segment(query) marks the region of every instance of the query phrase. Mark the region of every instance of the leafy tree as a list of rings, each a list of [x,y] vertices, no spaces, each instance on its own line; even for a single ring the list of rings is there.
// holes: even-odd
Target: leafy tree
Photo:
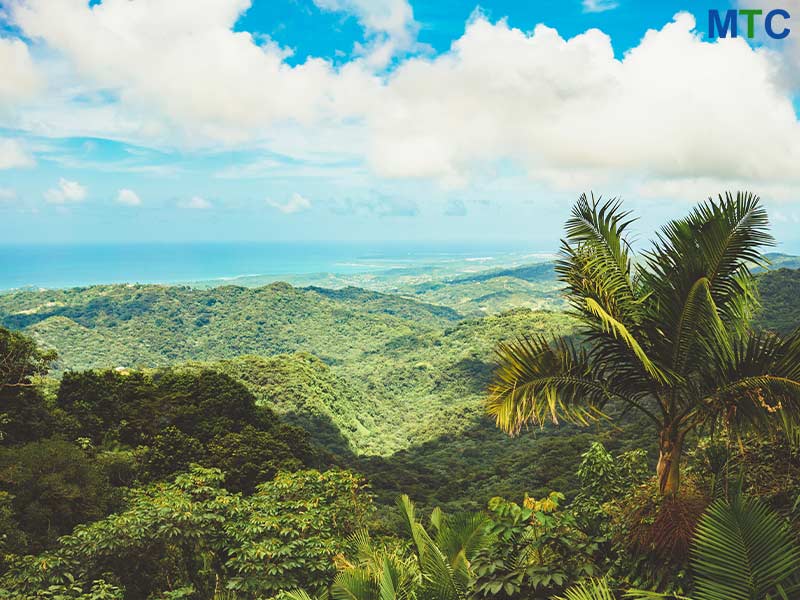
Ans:
[[[187,470],[191,462],[224,468],[228,490],[253,492],[256,485],[268,480],[279,470],[295,470],[312,464],[316,456],[303,429],[283,423],[270,408],[257,405],[254,397],[243,384],[227,375],[208,368],[174,368],[161,371],[145,372],[107,370],[65,373],[58,391],[57,400],[66,434],[102,447],[118,449],[119,444],[136,447],[133,455],[138,461],[138,471],[144,483],[167,478]]]
[[[58,537],[69,532],[78,524],[102,518],[111,507],[112,497],[108,483],[99,467],[85,452],[75,445],[62,440],[46,439],[12,448],[0,449],[0,488],[10,495],[16,521],[27,539],[29,550],[38,551],[53,544]]]
[[[493,543],[480,552],[473,563],[477,578],[475,596],[481,598],[509,598],[513,599],[544,598],[564,589],[569,583],[596,574],[595,558],[599,545],[598,541],[581,530],[573,512],[559,507],[564,496],[555,492],[540,500],[526,497],[522,506],[498,497],[489,502],[489,525],[487,531],[492,537]]]
[[[54,551],[17,559],[0,582],[0,589],[7,589],[11,597],[36,597],[44,590],[71,582],[90,582],[104,579],[124,589],[126,598],[143,600],[157,594],[187,592],[185,597],[208,599],[227,590],[248,599],[271,596],[278,591],[302,586],[318,590],[335,575],[334,558],[344,550],[347,537],[362,527],[371,506],[359,478],[345,471],[283,473],[248,497],[232,494],[220,486],[224,477],[219,470],[194,467],[190,473],[178,476],[173,483],[155,485],[134,492],[127,510],[88,525],[79,525],[72,534],[62,537]],[[88,591],[90,583],[79,584]]]
[[[0,388],[32,386],[31,377],[46,375],[52,362],[56,359],[56,353],[51,350],[46,351],[39,348],[33,339],[17,332],[10,331],[4,327],[0,327]]]
[[[304,460],[309,460],[312,454],[310,446],[298,453],[297,442],[305,440],[305,433],[298,428],[290,427],[286,429],[296,432],[295,449],[290,446],[291,441],[278,439],[273,433],[258,430],[251,426],[246,426],[239,432],[231,432],[213,439],[209,445],[208,465],[220,468],[225,474],[225,484],[228,489],[252,493],[258,484],[272,479],[279,470],[293,471],[303,469]]]
[[[656,471],[661,494],[676,494],[680,486],[680,465],[685,436],[700,427],[721,422],[733,428],[778,426],[800,415],[800,329],[784,338],[748,330],[748,322],[756,307],[755,281],[747,266],[765,263],[759,248],[770,243],[767,216],[757,197],[744,192],[699,204],[688,216],[665,224],[642,261],[635,261],[626,233],[633,221],[616,200],[604,202],[582,196],[573,208],[557,267],[573,311],[582,324],[582,344],[563,338],[530,337],[498,346],[499,364],[492,383],[488,409],[502,429],[514,434],[527,424],[564,420],[583,424],[598,417],[608,403],[617,403],[645,414],[656,430],[660,453]]]
[[[46,375],[50,365],[56,358],[55,352],[40,349],[34,340],[22,334],[0,327],[0,439],[6,444],[10,444],[31,441],[47,435],[52,425],[50,414],[34,380],[35,377]]]
[[[168,477],[188,470],[190,464],[203,462],[206,452],[205,448],[201,442],[193,437],[184,433],[175,426],[168,426],[162,432],[155,435],[148,446],[140,446],[136,451],[139,456],[141,474],[144,481],[162,480]]]

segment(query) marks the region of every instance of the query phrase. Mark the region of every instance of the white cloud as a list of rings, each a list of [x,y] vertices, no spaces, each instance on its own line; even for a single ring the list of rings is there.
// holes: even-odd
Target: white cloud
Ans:
[[[375,67],[384,67],[395,54],[415,48],[419,26],[414,20],[412,7],[407,0],[313,0],[314,4],[324,10],[346,12],[355,15],[365,30],[369,41],[366,47],[357,46],[356,50],[365,56],[368,64]]]
[[[44,195],[47,202],[61,205],[71,203],[78,203],[83,201],[87,195],[87,189],[76,181],[71,181],[64,178],[60,178],[57,187],[52,188],[47,190]]]
[[[199,196],[194,196],[188,199],[180,201],[177,205],[181,208],[187,209],[202,210],[211,209],[213,206],[211,202]]]
[[[0,138],[0,170],[5,169],[19,168],[26,167],[30,167],[35,165],[35,161],[28,151],[18,140],[5,138]]]
[[[584,12],[591,13],[602,12],[615,9],[619,6],[619,2],[612,0],[583,0],[582,4]]]
[[[756,18],[756,34],[758,41],[778,54],[779,58],[776,65],[782,72],[787,81],[787,85],[796,88],[800,86],[800,39],[796,25],[796,20],[800,12],[800,0],[784,0],[779,3],[769,0],[741,0],[738,4],[739,8],[752,9],[761,9],[764,13]],[[772,25],[775,32],[781,32],[785,27],[789,28],[791,33],[784,39],[774,40],[767,35],[764,26],[764,20],[769,12],[777,8],[785,9],[792,17],[787,21],[779,16],[775,17]],[[739,29],[741,36],[743,23],[740,22]]]
[[[127,189],[119,189],[116,199],[117,203],[129,206],[139,206],[142,202],[139,196],[133,190]]]
[[[692,17],[684,13],[659,30],[649,31],[639,45],[617,59],[608,36],[595,29],[566,40],[555,30],[539,25],[531,34],[476,14],[449,50],[436,57],[403,58],[390,72],[378,71],[380,62],[361,57],[337,68],[327,61],[312,58],[294,67],[285,62],[287,50],[232,28],[250,4],[250,0],[108,0],[91,7],[83,0],[14,0],[7,11],[24,33],[69,65],[57,77],[75,76],[72,86],[52,84],[55,100],[20,108],[20,128],[36,128],[48,135],[71,127],[142,138],[169,146],[201,143],[272,150],[297,146],[334,157],[343,147],[370,165],[376,175],[388,178],[430,178],[449,186],[463,185],[508,165],[524,171],[533,182],[571,191],[588,185],[613,187],[653,180],[655,187],[674,180],[688,190],[688,180],[737,181],[778,190],[800,189],[800,129],[787,82],[778,68],[789,54],[749,46],[744,39],[705,42]],[[413,48],[417,27],[407,0],[314,0],[325,10],[348,11],[359,19],[375,52],[382,41]],[[247,171],[251,177],[283,169],[266,163]],[[88,108],[70,100],[70,92],[98,100]],[[610,5],[609,1],[595,0],[588,8]],[[757,119],[757,125],[747,125],[745,118]]]
[[[34,96],[42,88],[43,80],[34,65],[27,46],[22,40],[14,39],[0,38],[0,87],[0,110],[11,107]]]
[[[16,200],[17,196],[16,191],[10,188],[0,188],[0,202],[7,202],[11,201]]]
[[[132,2],[128,0],[108,0],[90,7],[84,0],[19,0],[10,5],[11,18],[28,36],[42,41],[68,59],[83,79],[104,90],[115,92],[130,110],[157,116],[191,140],[211,139],[232,142],[240,141],[278,121],[289,120],[305,123],[336,110],[337,87],[343,86],[356,93],[355,79],[362,80],[366,77],[359,68],[336,74],[328,61],[312,58],[295,67],[285,63],[286,51],[271,43],[263,44],[249,33],[231,30],[237,20],[250,6],[250,0],[147,0]],[[164,134],[157,120],[149,125],[157,133]]]
[[[310,209],[312,205],[311,201],[298,193],[293,193],[287,201],[282,203],[271,199],[267,200],[268,205],[276,209],[285,214],[292,214]]]
[[[377,172],[392,177],[431,177],[461,182],[479,167],[505,160],[522,165],[534,180],[571,186],[578,180],[632,176],[741,178],[764,181],[800,179],[800,129],[791,100],[775,81],[771,54],[751,49],[743,39],[728,39],[708,44],[694,31],[695,19],[683,12],[661,30],[652,30],[621,61],[615,58],[609,37],[595,29],[565,41],[556,30],[540,25],[529,35],[502,22],[492,23],[478,15],[450,51],[432,60],[413,58],[399,66],[384,89],[381,108],[369,117],[374,141],[370,157]],[[758,126],[742,126],[742,115],[758,115]]]

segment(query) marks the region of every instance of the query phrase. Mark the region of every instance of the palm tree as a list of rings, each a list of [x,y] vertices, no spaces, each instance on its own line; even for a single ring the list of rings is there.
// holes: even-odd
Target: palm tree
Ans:
[[[784,339],[775,335],[751,331],[747,325],[757,306],[756,282],[748,267],[767,263],[760,249],[772,243],[766,213],[757,197],[748,193],[729,194],[697,205],[687,217],[667,223],[657,235],[651,249],[636,260],[626,235],[633,220],[617,200],[603,201],[583,195],[572,209],[556,270],[566,285],[567,298],[581,325],[579,344],[565,338],[528,337],[498,346],[499,363],[490,386],[488,410],[502,429],[514,435],[527,425],[562,420],[583,425],[601,416],[606,405],[613,402],[641,412],[655,425],[660,453],[656,472],[662,494],[675,494],[680,487],[680,461],[685,435],[703,425],[723,423],[731,428],[770,427],[790,423],[800,414],[800,329]]]

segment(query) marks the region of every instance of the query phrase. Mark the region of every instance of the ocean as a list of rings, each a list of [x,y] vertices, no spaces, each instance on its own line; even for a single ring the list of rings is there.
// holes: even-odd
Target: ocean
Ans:
[[[457,273],[540,261],[548,254],[517,244],[420,243],[386,242],[369,243],[315,242],[287,242],[283,243],[197,243],[0,245],[0,290],[24,288],[60,288],[117,283],[159,283],[163,284],[194,283],[218,284],[253,279],[263,282],[317,274],[349,275],[387,273],[399,275],[429,269]]]

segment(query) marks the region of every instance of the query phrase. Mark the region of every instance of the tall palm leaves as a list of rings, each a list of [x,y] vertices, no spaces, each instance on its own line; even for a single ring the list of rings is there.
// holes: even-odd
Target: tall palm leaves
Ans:
[[[633,220],[617,200],[603,201],[583,195],[573,207],[557,267],[573,312],[582,324],[580,348],[567,340],[524,339],[498,346],[498,365],[490,389],[488,408],[499,426],[513,435],[526,425],[563,420],[580,424],[598,416],[609,402],[620,403],[645,413],[657,428],[660,451],[658,472],[662,493],[678,491],[680,458],[685,435],[698,426],[724,418],[729,426],[765,426],[793,421],[800,412],[800,332],[783,340],[771,335],[748,332],[748,320],[757,306],[755,283],[748,267],[766,262],[760,248],[771,243],[767,217],[756,196],[738,192],[699,205],[686,217],[666,224],[657,235],[652,247],[637,263],[627,236]]]
[[[461,513],[449,516],[437,508],[432,512],[430,532],[417,520],[415,507],[407,495],[398,498],[398,505],[404,523],[411,537],[414,556],[377,547],[366,532],[357,533],[352,539],[356,555],[353,563],[346,563],[334,579],[327,597],[316,600],[466,600],[472,591],[474,580],[471,563],[477,553],[491,541],[487,531],[487,517],[482,513]],[[287,600],[315,600],[300,590],[286,595]]]
[[[414,544],[417,559],[422,578],[420,597],[432,600],[462,600],[468,598],[474,578],[469,561],[490,541],[486,532],[487,518],[481,513],[463,513],[450,517],[437,508],[431,515],[432,536],[416,518],[414,505],[407,496],[403,494],[398,501],[398,505]]]
[[[724,499],[715,501],[706,511],[698,524],[691,552],[691,564],[694,575],[695,591],[690,598],[633,589],[623,596],[633,600],[787,600],[800,597],[800,549],[787,522],[765,504],[756,498],[737,496],[730,500]],[[562,600],[605,600],[613,598],[604,580],[573,586]]]
[[[758,499],[739,496],[730,501],[720,500],[711,505],[698,525],[692,550],[692,565],[696,575],[695,600],[757,600],[765,598],[797,598],[800,594],[800,549],[794,539],[788,523]]]

